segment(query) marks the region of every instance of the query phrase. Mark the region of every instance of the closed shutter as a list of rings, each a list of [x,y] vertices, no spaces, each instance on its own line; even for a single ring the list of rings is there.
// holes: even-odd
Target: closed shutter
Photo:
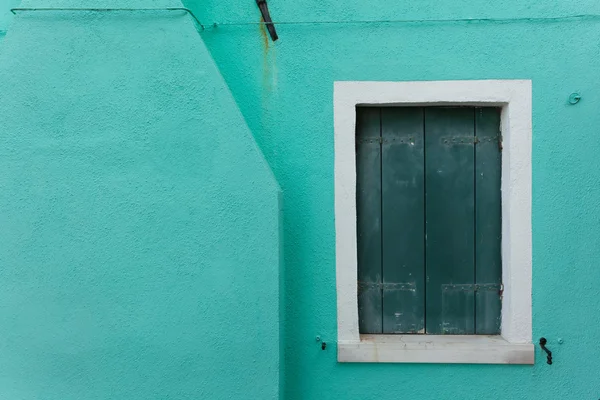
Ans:
[[[498,334],[500,326],[501,272],[500,245],[501,222],[500,183],[500,110],[495,108],[405,107],[357,107],[356,153],[357,167],[357,207],[359,326],[362,333]]]

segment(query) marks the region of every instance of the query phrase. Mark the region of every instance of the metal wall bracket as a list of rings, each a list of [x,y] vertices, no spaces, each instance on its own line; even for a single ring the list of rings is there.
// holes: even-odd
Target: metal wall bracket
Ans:
[[[552,352],[548,349],[546,348],[547,340],[546,338],[542,337],[539,341],[540,346],[545,353],[546,351],[547,357],[547,363],[548,365],[552,365],[553,361],[552,360]]]
[[[268,7],[266,0],[255,0],[261,12],[262,18],[266,26],[272,40],[273,41],[279,40],[277,34],[269,12]]]

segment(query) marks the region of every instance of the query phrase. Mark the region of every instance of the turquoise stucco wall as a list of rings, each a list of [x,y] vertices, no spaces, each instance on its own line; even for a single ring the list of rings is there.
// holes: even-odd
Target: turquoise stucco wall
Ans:
[[[182,14],[147,13],[126,16],[85,14],[22,15],[14,20],[0,49],[0,282],[0,397],[10,399],[274,398],[281,383],[287,400],[435,398],[446,399],[593,399],[600,398],[599,345],[600,298],[596,284],[600,279],[598,155],[600,143],[595,134],[599,122],[600,20],[559,22],[279,25],[279,42],[270,44],[259,25],[209,27],[214,22],[260,20],[254,1],[188,0],[188,4],[208,28],[201,34],[285,194],[283,216],[285,277],[278,273],[276,188],[250,140],[246,128],[187,17]],[[531,79],[533,83],[533,337],[547,336],[556,362],[549,367],[539,352],[535,366],[406,365],[340,364],[336,362],[335,260],[333,202],[333,141],[332,88],[334,80],[440,80],[444,79]],[[426,0],[420,2],[269,0],[272,16],[278,21],[545,17],[600,13],[598,1]],[[285,339],[278,342],[277,281],[285,279]],[[156,7],[159,1],[139,0],[126,3],[113,0],[111,5]],[[580,91],[584,99],[576,106],[566,104],[572,91]],[[313,338],[319,333],[329,345],[323,352]],[[285,364],[279,364],[279,345],[285,344]],[[285,381],[276,380],[284,368]]]
[[[209,28],[202,34],[284,191],[286,299],[286,400],[425,399],[595,399],[600,398],[600,374],[596,373],[600,354],[597,338],[600,333],[600,297],[598,293],[600,250],[599,165],[600,141],[597,132],[600,121],[600,19],[560,22],[371,24],[367,25],[278,25],[279,42],[269,43],[257,25],[210,27],[213,22],[260,21],[255,1],[186,1]],[[548,367],[538,348],[535,366],[408,365],[340,364],[336,363],[336,321],[333,169],[333,82],[337,80],[445,80],[450,79],[532,79],[533,92],[533,338],[547,337],[556,363]],[[600,14],[600,2],[595,0],[533,1],[443,0],[405,1],[269,0],[274,21],[549,17],[577,14]],[[575,107],[567,104],[569,94],[579,90],[584,98]],[[331,345],[323,352],[314,339],[318,333]]]
[[[182,11],[121,13],[58,12],[21,13],[14,18],[0,50],[0,337],[0,399],[28,399],[278,399],[281,365],[279,309],[280,251],[280,190],[230,93],[188,15]],[[95,1],[89,6],[106,7],[108,2]],[[143,6],[159,6],[158,2],[137,2]],[[51,6],[58,3],[47,1],[36,5]],[[130,0],[119,5],[136,7]]]
[[[10,25],[13,16],[10,9],[18,6],[21,0],[0,0],[0,44],[3,39]]]

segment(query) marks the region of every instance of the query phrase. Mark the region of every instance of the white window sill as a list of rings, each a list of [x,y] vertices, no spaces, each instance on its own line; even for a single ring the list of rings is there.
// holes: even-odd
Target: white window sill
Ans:
[[[342,341],[338,343],[338,362],[400,363],[455,363],[478,364],[534,364],[534,345],[530,343],[517,344],[508,342],[500,336],[464,335],[442,335],[438,336],[416,335],[360,335],[360,341]]]

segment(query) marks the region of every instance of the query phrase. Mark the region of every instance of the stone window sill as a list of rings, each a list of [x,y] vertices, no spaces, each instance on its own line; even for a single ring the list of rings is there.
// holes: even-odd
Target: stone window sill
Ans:
[[[338,343],[338,362],[398,363],[453,363],[476,364],[534,364],[534,345],[530,343],[510,343],[500,336],[460,335],[360,335],[360,341],[342,341]]]

